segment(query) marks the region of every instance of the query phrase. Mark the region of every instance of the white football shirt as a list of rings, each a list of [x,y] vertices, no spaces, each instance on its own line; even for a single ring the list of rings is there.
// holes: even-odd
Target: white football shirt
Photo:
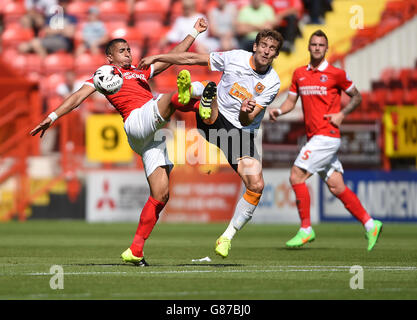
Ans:
[[[267,106],[274,100],[280,89],[280,80],[278,75],[272,67],[264,74],[259,74],[253,70],[252,53],[244,50],[234,50],[223,52],[213,52],[210,54],[209,67],[212,71],[219,71],[224,72],[217,87],[217,100],[220,113],[237,128],[243,128],[239,120],[241,104],[246,98],[253,98],[259,107],[263,108],[250,125],[244,128],[258,129],[264,116],[265,111]]]

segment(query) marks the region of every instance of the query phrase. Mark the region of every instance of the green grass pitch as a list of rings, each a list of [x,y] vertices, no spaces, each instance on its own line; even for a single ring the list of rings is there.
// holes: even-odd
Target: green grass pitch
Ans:
[[[284,244],[299,228],[295,225],[270,225],[248,224],[235,238],[228,258],[224,259],[214,255],[214,243],[227,224],[176,224],[158,223],[145,247],[145,256],[151,267],[143,268],[123,264],[119,255],[131,244],[137,223],[89,224],[83,221],[28,221],[24,223],[14,222],[0,224],[0,300],[44,300],[53,299],[78,300],[89,299],[192,300],[220,300],[339,299],[417,299],[417,224],[400,224],[386,223],[378,243],[372,252],[366,252],[367,243],[361,224],[324,223],[315,226],[316,240],[300,249],[285,249]],[[51,290],[50,283],[52,275],[49,268],[54,265],[62,266],[64,274],[63,289]],[[355,265],[363,266],[363,289],[351,289],[350,280],[356,274],[350,273],[350,268]],[[191,261],[209,256],[212,261],[196,262]]]

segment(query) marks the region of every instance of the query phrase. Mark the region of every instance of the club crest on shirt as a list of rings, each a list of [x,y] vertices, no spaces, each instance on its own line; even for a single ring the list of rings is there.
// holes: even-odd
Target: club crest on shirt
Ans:
[[[322,82],[326,82],[328,79],[327,75],[321,75],[320,78],[321,83]]]
[[[265,87],[262,83],[258,82],[255,87],[255,91],[259,94],[261,94],[265,88]]]

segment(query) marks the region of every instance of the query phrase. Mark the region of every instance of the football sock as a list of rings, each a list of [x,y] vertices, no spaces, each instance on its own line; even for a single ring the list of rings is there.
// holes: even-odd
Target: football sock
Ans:
[[[312,227],[310,226],[306,228],[301,228],[301,231],[302,229],[305,233],[310,234],[312,230]]]
[[[202,95],[205,87],[204,83],[197,81],[193,82],[191,84],[192,89],[191,90],[191,97],[199,100]]]
[[[365,224],[364,226],[367,232],[373,229],[374,227],[374,222],[372,218],[370,218]]]
[[[347,210],[358,220],[364,225],[368,222],[371,218],[361,204],[360,200],[358,198],[355,193],[353,193],[347,186],[344,191],[340,194],[336,196],[342,201],[342,202]],[[373,221],[367,225],[373,224]]]
[[[143,249],[145,241],[151,233],[159,217],[160,212],[161,212],[165,205],[165,203],[156,200],[150,196],[149,196],[148,200],[142,210],[140,217],[139,222],[132,244],[130,248],[134,256],[139,257],[143,257]]]
[[[310,217],[310,196],[308,188],[305,183],[299,183],[301,184],[296,184],[292,185],[292,187],[295,193],[296,203],[301,222],[301,228],[307,228],[311,226]]]
[[[262,194],[257,193],[247,190],[243,196],[239,201],[236,206],[234,215],[229,225],[223,235],[229,239],[232,239],[237,231],[241,230],[248,221],[250,221],[256,208],[258,204]]]

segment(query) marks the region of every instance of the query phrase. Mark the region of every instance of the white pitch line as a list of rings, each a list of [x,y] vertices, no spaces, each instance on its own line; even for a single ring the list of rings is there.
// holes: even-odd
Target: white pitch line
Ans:
[[[192,273],[190,274],[201,273],[255,273],[266,272],[270,273],[277,272],[343,272],[345,268],[327,268],[321,267],[319,268],[301,268],[297,269],[293,268],[289,269],[277,269],[255,270],[244,269],[222,270],[178,270],[156,271],[148,271],[141,269],[140,274],[185,274]],[[137,275],[139,272],[102,272],[98,271],[96,272],[64,272],[64,275],[107,275]],[[397,268],[391,267],[389,268],[382,268],[370,269],[373,271],[402,271],[417,270],[417,268],[409,269]],[[52,273],[27,273],[22,275],[37,276],[50,276]],[[365,267],[364,269],[369,269]]]
[[[219,269],[213,270],[214,269],[206,270],[197,270],[193,269],[189,270],[175,270],[157,271],[147,268],[139,268],[134,271],[129,272],[115,271],[96,271],[74,272],[64,272],[65,275],[137,275],[138,273],[143,274],[184,274],[193,273],[191,274],[200,273],[246,273],[273,272],[341,272],[349,269],[353,266],[298,266],[294,265],[286,266],[268,266],[268,269],[264,270],[258,269],[262,266],[245,266],[245,269],[229,269],[223,270]],[[417,271],[417,266],[362,266],[363,269],[369,271]],[[15,273],[1,273],[0,276],[16,276],[20,275],[33,276],[51,276],[51,273],[47,272],[16,273]],[[188,266],[185,268],[196,268],[193,266]],[[248,268],[257,268],[255,269],[246,269]]]

